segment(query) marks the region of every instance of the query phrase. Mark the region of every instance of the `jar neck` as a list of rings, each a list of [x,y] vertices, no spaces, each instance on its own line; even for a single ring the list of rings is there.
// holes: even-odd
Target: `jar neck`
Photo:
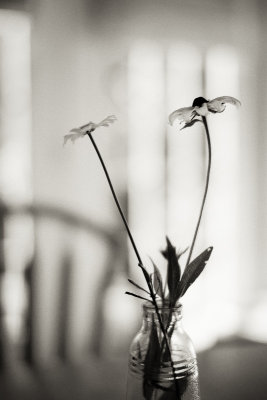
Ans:
[[[168,305],[163,305],[160,303],[158,303],[158,310],[163,323],[165,327],[169,327],[175,325],[176,325],[181,322],[182,316],[182,306],[179,302],[175,307],[170,308]],[[157,314],[155,308],[152,304],[148,303],[144,303],[143,306],[143,323],[145,326],[149,326],[153,324],[154,324],[159,327],[159,323]]]

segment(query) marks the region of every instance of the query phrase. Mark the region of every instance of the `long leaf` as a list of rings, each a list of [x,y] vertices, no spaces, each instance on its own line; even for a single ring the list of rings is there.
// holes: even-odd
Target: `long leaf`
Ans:
[[[152,259],[150,258],[151,261],[153,265],[154,270],[153,279],[153,283],[154,289],[156,293],[156,294],[160,296],[163,301],[164,299],[164,294],[162,280],[161,274],[158,268]]]
[[[181,297],[182,297],[195,280],[196,280],[201,273],[205,267],[207,262],[209,259],[213,249],[213,247],[209,247],[197,257],[186,267],[181,279],[178,289],[177,293],[177,297],[176,302],[180,296]]]
[[[150,378],[156,373],[160,371],[161,359],[161,348],[158,336],[156,324],[154,320],[154,316],[152,316],[152,322],[150,334],[148,347],[146,355],[144,362],[144,379],[143,386],[144,396],[146,400],[153,400],[153,394],[154,390],[158,390],[153,387],[153,383]]]
[[[146,269],[145,268],[141,263],[138,264],[139,266],[142,270],[144,275],[147,282],[150,282],[150,276]]]
[[[176,252],[176,249],[171,243],[167,236],[166,238],[167,244],[166,250],[162,251],[163,256],[167,259],[168,263],[167,270],[167,281],[169,292],[170,303],[170,307],[171,307],[175,304],[175,300],[177,291],[177,289],[181,274],[181,270]]]

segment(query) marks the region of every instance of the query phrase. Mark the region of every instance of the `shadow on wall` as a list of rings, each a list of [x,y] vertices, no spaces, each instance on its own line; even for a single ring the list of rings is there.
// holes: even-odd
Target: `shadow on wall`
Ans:
[[[0,343],[2,366],[8,365],[10,361],[20,360],[35,365],[60,361],[82,360],[91,355],[108,357],[122,351],[126,354],[135,319],[130,316],[133,307],[127,305],[124,294],[127,278],[126,234],[120,230],[109,231],[86,218],[60,208],[38,204],[30,206],[1,207],[2,244],[8,240],[8,246],[2,247],[1,271],[2,305]],[[19,263],[14,254],[20,254]],[[18,230],[23,234],[19,238]],[[20,247],[25,250],[20,253]],[[124,302],[125,306],[119,306]]]

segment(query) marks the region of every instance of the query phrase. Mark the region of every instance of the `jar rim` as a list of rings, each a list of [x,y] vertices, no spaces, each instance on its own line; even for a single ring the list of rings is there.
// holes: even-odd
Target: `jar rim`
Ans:
[[[179,301],[175,306],[171,307],[170,307],[166,304],[162,304],[162,301],[158,300],[157,301],[158,307],[160,311],[167,311],[171,310],[175,311],[179,311],[182,309],[182,305]],[[143,303],[143,309],[150,310],[150,311],[155,310],[155,306],[150,302],[149,303],[148,301]]]

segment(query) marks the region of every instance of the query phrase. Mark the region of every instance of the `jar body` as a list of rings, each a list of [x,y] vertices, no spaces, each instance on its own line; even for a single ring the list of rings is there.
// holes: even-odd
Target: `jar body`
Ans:
[[[191,340],[187,334],[183,329],[181,322],[181,304],[171,310],[166,307],[159,307],[159,312],[168,336],[168,344],[166,344],[166,338],[163,334],[154,308],[145,304],[142,327],[135,337],[130,347],[127,389],[127,400],[200,400],[198,377],[198,370],[195,352]]]

